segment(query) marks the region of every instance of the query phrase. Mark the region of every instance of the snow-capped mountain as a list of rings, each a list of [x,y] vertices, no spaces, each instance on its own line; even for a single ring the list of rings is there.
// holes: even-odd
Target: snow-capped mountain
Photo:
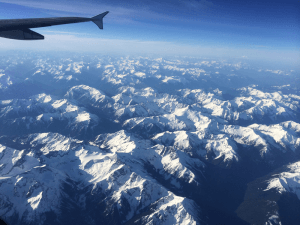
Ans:
[[[300,97],[298,71],[262,69],[251,65],[245,61],[231,61],[188,58],[112,57],[84,56],[51,57],[34,54],[30,56],[7,57],[6,61],[0,59],[0,217],[10,224],[204,224],[289,224],[288,215],[295,219],[295,211],[300,204],[299,191],[300,129]],[[295,208],[289,212],[283,209],[289,200]]]
[[[246,192],[244,201],[237,210],[238,215],[247,221],[252,224],[262,221],[266,224],[292,224],[300,219],[299,213],[300,207],[300,169],[300,163],[297,161],[281,168],[269,174],[250,183]],[[258,217],[249,217],[255,213]],[[251,213],[244,213],[248,210]]]
[[[32,133],[32,131],[55,130],[62,132],[64,131],[78,134],[87,132],[87,130],[93,130],[99,123],[99,117],[86,111],[83,107],[79,107],[66,99],[59,99],[50,95],[40,94],[27,99],[17,99],[0,101],[0,112],[1,124],[0,133],[9,134]]]
[[[179,168],[168,168],[171,162],[170,158],[177,158],[172,151],[163,155],[159,154],[163,146],[150,146],[150,141],[140,140],[121,131],[115,134],[96,137],[96,141],[86,145],[78,140],[66,137],[56,133],[40,133],[17,138],[13,141],[17,148],[25,148],[20,151],[0,144],[1,156],[1,215],[9,223],[20,224],[29,224],[37,220],[39,224],[50,223],[61,223],[65,220],[63,211],[69,208],[80,210],[83,214],[78,218],[85,224],[96,224],[100,219],[106,220],[105,215],[97,219],[97,214],[86,217],[90,209],[99,208],[98,203],[102,204],[106,213],[112,216],[119,215],[115,223],[127,221],[138,216],[137,221],[141,223],[156,223],[163,220],[166,224],[174,223],[181,224],[195,224],[198,220],[198,210],[193,200],[178,196],[167,189],[148,174],[144,162],[151,161],[156,170],[168,177],[170,184],[177,185],[175,178],[189,179],[191,183],[195,177],[185,166],[191,167],[188,159],[183,163],[178,162]],[[203,168],[203,164],[196,160],[195,167]],[[146,216],[139,216],[138,215],[146,212]],[[53,212],[57,217],[52,217]],[[4,138],[4,142],[9,141]]]

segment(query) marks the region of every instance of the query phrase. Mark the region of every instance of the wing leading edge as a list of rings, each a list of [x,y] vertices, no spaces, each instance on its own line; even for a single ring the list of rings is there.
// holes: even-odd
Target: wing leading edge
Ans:
[[[0,37],[21,40],[40,40],[45,38],[41,35],[29,29],[31,28],[35,28],[66,24],[86,22],[92,21],[101,29],[103,29],[103,17],[109,13],[108,11],[91,18],[77,17],[63,17],[47,18],[25,19],[1,20],[0,21]]]

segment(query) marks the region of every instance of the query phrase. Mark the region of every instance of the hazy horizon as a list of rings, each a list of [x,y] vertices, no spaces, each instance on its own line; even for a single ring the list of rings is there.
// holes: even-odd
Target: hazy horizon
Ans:
[[[63,51],[90,52],[104,54],[123,55],[130,54],[139,55],[156,54],[164,56],[177,55],[200,57],[225,57],[234,58],[245,57],[252,60],[258,60],[284,64],[292,66],[298,66],[300,59],[300,43],[299,39],[300,29],[300,17],[296,10],[297,6],[296,2],[262,1],[241,2],[237,1],[225,2],[217,0],[213,1],[200,0],[180,1],[121,1],[76,1],[46,1],[0,0],[0,19],[32,18],[64,16],[78,16],[91,17],[106,11],[111,11],[104,19],[104,30],[99,30],[92,22],[32,29],[46,36],[44,41],[19,41],[1,38],[0,50],[53,51]]]

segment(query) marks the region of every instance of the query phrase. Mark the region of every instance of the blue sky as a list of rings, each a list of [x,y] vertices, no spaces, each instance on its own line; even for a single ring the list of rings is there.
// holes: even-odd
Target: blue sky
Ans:
[[[91,50],[101,50],[108,53],[112,52],[137,53],[169,52],[171,54],[184,54],[216,56],[248,57],[253,58],[257,57],[275,59],[279,61],[300,61],[300,12],[300,2],[296,0],[272,0],[249,1],[191,0],[145,0],[111,0],[107,1],[91,0],[80,1],[76,0],[0,0],[0,18],[4,19],[67,16],[77,16],[90,17],[108,10],[110,13],[104,18],[104,30],[100,31],[93,23],[87,23],[47,27],[34,30],[46,36],[44,43],[29,43],[7,40],[0,42],[0,48],[36,48],[44,50],[50,49],[58,51],[72,49],[76,46],[78,51]]]

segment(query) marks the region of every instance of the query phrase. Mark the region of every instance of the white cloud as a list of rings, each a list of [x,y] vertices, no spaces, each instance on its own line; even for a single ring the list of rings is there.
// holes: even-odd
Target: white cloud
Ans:
[[[54,1],[50,1],[44,2],[46,1],[25,0],[27,1],[21,0],[0,0],[0,2],[5,3],[14,4],[28,7],[35,8],[51,10],[67,12],[76,13],[82,13],[84,14],[88,12],[95,14],[94,11],[97,10],[98,13],[100,11],[96,9],[95,8],[90,6],[96,6],[93,4],[86,3],[81,7],[83,8],[78,7],[78,2],[75,2],[75,4],[68,4],[60,2]]]
[[[48,30],[46,30],[42,32],[50,33],[61,34],[76,35],[82,35],[82,33],[73,32],[61,31],[54,31],[50,30],[52,31]],[[88,33],[84,35],[90,35]]]
[[[137,10],[130,9],[123,7],[115,7],[105,4],[97,2],[98,3],[92,3],[84,1],[60,1],[54,0],[50,1],[20,0],[0,0],[0,3],[5,3],[14,4],[27,7],[48,10],[53,10],[47,12],[55,16],[74,16],[75,13],[77,17],[78,16],[84,16],[89,17],[94,16],[105,11],[112,11],[109,16],[105,18],[106,22],[111,20],[116,21],[126,18],[130,18],[132,14],[133,16],[140,12]],[[15,14],[14,19],[16,15]]]
[[[139,23],[143,23],[140,21],[146,18],[156,21],[175,21],[177,20],[189,22],[190,20],[185,18],[183,15],[179,14],[175,16],[159,13],[152,9],[143,6],[143,4],[139,5],[125,4],[120,5],[115,5],[107,3],[100,2],[76,1],[61,1],[57,0],[47,1],[25,0],[0,0],[0,3],[6,3],[19,5],[28,7],[33,8],[49,10],[48,13],[54,16],[83,16],[90,17],[98,14],[105,11],[110,11],[110,15],[105,18],[106,23],[114,22],[117,23],[132,23],[136,24]],[[210,6],[211,3],[205,0],[201,0],[200,2],[192,0],[194,1],[185,2],[182,6],[187,6],[194,3],[193,9],[196,10],[200,8],[206,7]],[[172,7],[172,4],[164,5],[163,1],[161,5],[156,2],[157,7]],[[204,23],[203,21],[200,23]]]
[[[174,43],[169,42],[151,41],[129,40],[113,39],[108,39],[85,37],[78,37],[70,33],[59,33],[57,34],[45,34],[45,40],[39,41],[22,41],[6,39],[2,39],[0,43],[0,49],[5,50],[9,50],[13,49],[18,50],[27,50],[34,51],[32,50],[51,51],[65,51],[88,52],[97,52],[107,54],[149,54],[156,53],[165,55],[168,54],[174,54],[183,53],[185,48]]]

